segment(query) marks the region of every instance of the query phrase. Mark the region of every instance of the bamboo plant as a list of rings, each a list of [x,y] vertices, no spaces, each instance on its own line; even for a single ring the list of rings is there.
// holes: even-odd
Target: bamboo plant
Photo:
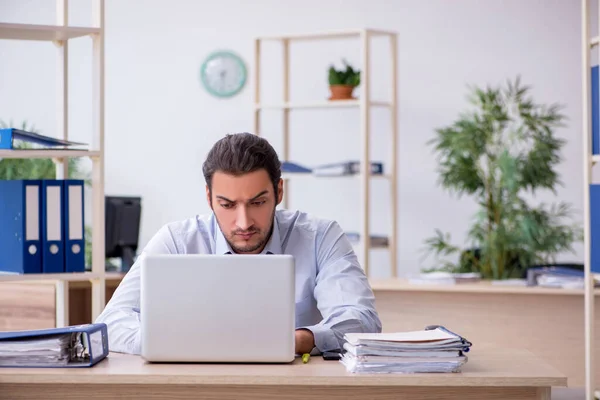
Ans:
[[[473,87],[470,91],[469,102],[473,107],[450,125],[436,130],[436,135],[428,144],[433,146],[438,162],[439,183],[446,191],[459,196],[473,196],[479,206],[468,231],[466,247],[462,248],[451,242],[451,237],[437,228],[434,236],[425,240],[425,251],[437,259],[432,270],[444,270],[452,272],[479,272],[484,279],[502,279],[521,276],[526,268],[537,264],[553,262],[560,252],[573,252],[573,243],[583,240],[581,226],[572,222],[573,208],[562,200],[552,204],[535,204],[530,199],[542,191],[549,191],[556,196],[556,188],[562,183],[555,167],[562,161],[560,151],[565,141],[557,137],[555,131],[564,126],[565,117],[561,112],[561,105],[553,104],[548,106],[536,103],[530,96],[530,87],[521,84],[520,77],[513,82],[508,81],[505,87]],[[447,256],[455,256],[455,261],[448,260]]]

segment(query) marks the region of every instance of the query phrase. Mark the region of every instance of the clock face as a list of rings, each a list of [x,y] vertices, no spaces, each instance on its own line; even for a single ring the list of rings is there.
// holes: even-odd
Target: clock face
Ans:
[[[229,97],[238,93],[243,87],[246,81],[247,73],[245,65],[242,59],[234,53],[226,51],[219,51],[208,56],[201,68],[201,81],[208,92],[217,97]]]

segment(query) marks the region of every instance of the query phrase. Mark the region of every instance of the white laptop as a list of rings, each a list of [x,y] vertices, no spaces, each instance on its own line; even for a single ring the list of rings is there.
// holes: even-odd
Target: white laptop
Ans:
[[[147,255],[141,264],[141,323],[142,357],[151,362],[197,362],[268,363],[291,362],[295,357],[295,265],[293,256],[289,255]]]

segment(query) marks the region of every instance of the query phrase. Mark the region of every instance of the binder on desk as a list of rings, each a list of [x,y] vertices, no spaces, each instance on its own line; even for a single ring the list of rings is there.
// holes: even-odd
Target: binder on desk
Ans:
[[[85,272],[85,251],[84,228],[84,180],[78,180],[70,179],[64,181],[64,186],[63,201],[64,207],[63,211],[64,227],[64,257],[65,261],[64,268],[65,272]]]
[[[5,273],[14,273],[18,274],[41,273],[42,269],[41,228],[40,210],[41,204],[41,191],[40,187],[41,181],[37,180],[0,180],[0,272]]]
[[[42,204],[42,233],[41,237],[42,243],[42,273],[60,273],[64,272],[64,232],[63,225],[64,195],[64,180],[41,180],[42,196],[41,195]]]
[[[90,367],[107,357],[109,352],[108,342],[107,325],[103,323],[95,323],[58,328],[49,329],[5,332],[0,332],[0,367],[34,367],[57,368]]]

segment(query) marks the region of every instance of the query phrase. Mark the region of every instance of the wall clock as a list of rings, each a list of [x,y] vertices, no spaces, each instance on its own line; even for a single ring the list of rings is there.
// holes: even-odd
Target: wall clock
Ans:
[[[236,54],[230,51],[218,51],[209,55],[203,63],[201,69],[201,81],[206,90],[211,94],[217,97],[231,97],[238,93],[245,85],[247,78],[247,70],[244,61]]]

